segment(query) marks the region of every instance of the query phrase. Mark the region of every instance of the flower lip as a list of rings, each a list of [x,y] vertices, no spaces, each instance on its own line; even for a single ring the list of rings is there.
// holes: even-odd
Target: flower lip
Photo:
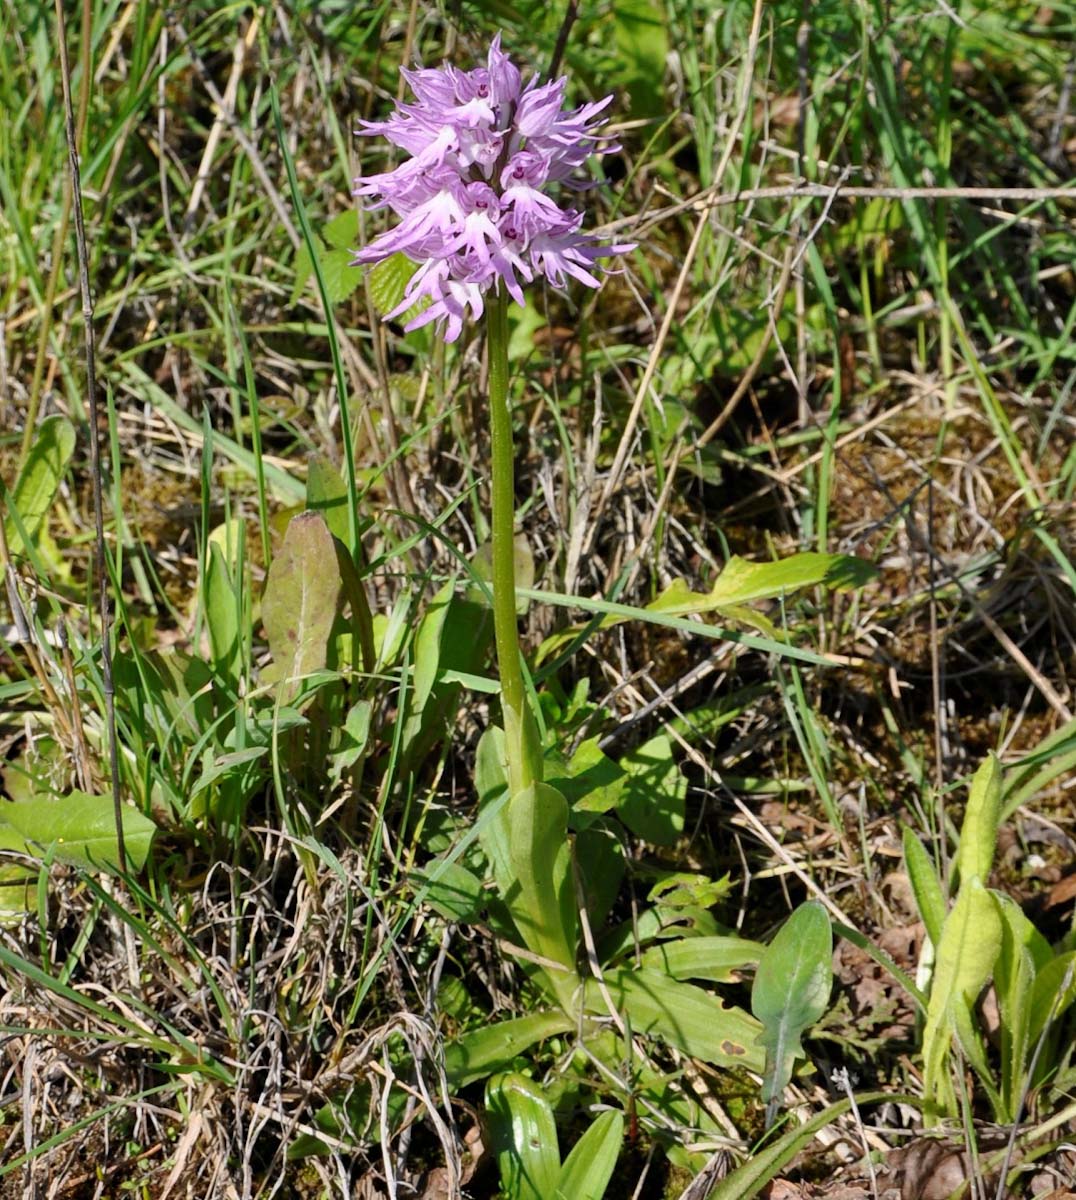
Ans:
[[[583,213],[560,205],[549,190],[557,184],[581,191],[594,183],[578,177],[587,159],[619,147],[598,132],[611,97],[570,110],[563,108],[567,78],[541,83],[535,76],[524,84],[519,70],[503,51],[499,33],[490,45],[486,63],[467,72],[453,67],[404,69],[403,75],[416,101],[398,104],[386,121],[361,123],[360,134],[379,134],[411,156],[391,171],[356,181],[356,192],[371,210],[388,206],[400,219],[398,226],[377,237],[355,256],[357,262],[371,264],[401,251],[418,264],[400,304],[388,317],[426,305],[405,327],[410,330],[436,321],[447,341],[458,338],[468,315],[481,317],[485,294],[503,287],[518,304],[524,304],[522,285],[541,275],[559,289],[573,279],[590,287],[599,287],[598,261],[633,247],[627,245],[605,246],[581,229]]]

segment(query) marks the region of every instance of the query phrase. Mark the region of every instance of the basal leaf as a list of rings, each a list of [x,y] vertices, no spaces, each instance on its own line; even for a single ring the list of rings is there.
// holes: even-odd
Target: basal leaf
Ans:
[[[940,939],[947,911],[944,895],[932,860],[914,832],[905,826],[902,837],[905,868],[908,875],[920,914],[931,941],[936,948]]]
[[[634,1033],[659,1037],[688,1054],[719,1066],[742,1067],[761,1073],[765,1059],[757,1043],[760,1025],[743,1010],[723,1003],[720,999],[699,987],[672,979],[662,972],[648,968],[619,967],[603,972],[605,987],[617,1008],[628,1015]],[[595,980],[589,980],[585,990],[586,1010],[597,1015],[609,1015],[606,1001]]]
[[[560,1010],[534,1013],[480,1027],[446,1044],[444,1055],[446,1076],[452,1089],[456,1089],[510,1067],[514,1059],[532,1046],[553,1036],[574,1030],[577,1026],[577,1019]]]
[[[723,569],[709,593],[690,592],[683,580],[677,580],[656,600],[647,606],[648,610],[671,615],[684,615],[714,611],[780,596],[802,588],[821,584],[836,589],[860,587],[875,577],[876,572],[872,565],[855,556],[805,552],[770,562],[751,562],[734,555]]]
[[[567,828],[567,802],[555,788],[540,782],[512,796],[506,809],[508,837],[508,877],[498,879],[499,891],[528,950],[564,968],[546,970],[547,980],[563,1006],[570,1009],[578,982],[575,966],[578,944],[578,918]]]
[[[11,502],[18,515],[20,523],[28,538],[34,539],[55,496],[67,465],[74,451],[76,436],[74,427],[66,417],[55,415],[46,418],[37,428],[29,453],[12,491]],[[9,513],[5,520],[5,531],[9,554],[14,557],[23,552],[24,545],[18,526]]]
[[[491,1078],[486,1089],[486,1119],[493,1152],[497,1159],[503,1193],[514,1200],[552,1200],[561,1170],[556,1128],[552,1110],[539,1085],[518,1073]]]
[[[1002,772],[997,756],[991,753],[976,772],[971,784],[956,857],[956,863],[961,883],[976,876],[985,883],[990,871],[995,852],[1000,811]]]
[[[271,652],[284,680],[295,690],[301,678],[325,667],[329,640],[341,590],[341,578],[332,536],[323,517],[319,513],[304,512],[293,518],[288,527],[282,547],[270,566],[262,607],[262,617]]]
[[[832,929],[826,911],[818,901],[810,901],[799,906],[782,927],[761,958],[752,989],[752,1011],[764,1026],[759,1041],[767,1049],[762,1098],[767,1104],[767,1124],[771,1123],[784,1089],[790,1080],[796,1057],[802,1054],[801,1035],[825,1013],[832,985]]]
[[[350,533],[347,506],[347,487],[338,470],[325,456],[313,455],[309,459],[306,484],[306,510],[321,514],[332,534],[344,544],[348,544]]]
[[[425,887],[425,902],[449,921],[465,923],[474,920],[482,904],[482,882],[471,872],[457,863],[435,859],[428,864],[412,873],[416,885]]]
[[[948,1064],[949,1052],[958,1010],[970,1011],[990,976],[1001,950],[1002,935],[1001,920],[995,900],[975,875],[960,888],[957,899],[945,922],[937,954],[923,1037],[924,1095],[928,1106],[936,1113],[955,1113],[955,1098]]]
[[[693,938],[671,940],[651,947],[642,954],[642,965],[661,971],[675,979],[698,979],[716,982],[731,982],[737,979],[741,970],[758,962],[767,949],[762,944],[734,936],[705,936]]]
[[[113,799],[111,795],[92,795],[78,790],[61,797],[36,796],[33,800],[0,804],[0,818],[10,826],[31,846],[45,850],[53,846],[58,858],[89,868],[114,872],[119,861]],[[129,869],[139,871],[144,867],[157,826],[129,804],[121,807],[126,859]]]
[[[602,1200],[615,1168],[623,1142],[624,1123],[623,1116],[619,1112],[607,1111],[599,1114],[577,1143],[562,1166],[555,1192],[555,1200]]]
[[[620,817],[637,836],[655,845],[672,845],[683,833],[687,782],[674,757],[672,740],[663,732],[621,758],[620,765],[627,777],[617,807]]]

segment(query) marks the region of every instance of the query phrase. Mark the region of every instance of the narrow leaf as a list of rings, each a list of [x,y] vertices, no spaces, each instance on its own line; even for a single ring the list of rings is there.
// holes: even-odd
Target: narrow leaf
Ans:
[[[975,876],[985,882],[989,874],[995,853],[1001,796],[1002,771],[997,756],[991,753],[978,770],[972,780],[956,858],[961,884]]]
[[[835,1103],[800,1125],[796,1125],[772,1144],[750,1155],[742,1165],[719,1182],[715,1188],[707,1193],[707,1200],[750,1200],[781,1172],[794,1157],[811,1142],[819,1132],[849,1111],[852,1103],[845,1099]],[[856,1103],[860,1107],[881,1103],[895,1103],[919,1106],[922,1102],[918,1097],[884,1092],[873,1092],[856,1096]]]
[[[939,943],[947,912],[945,898],[933,863],[925,848],[910,828],[905,826],[902,837],[905,868],[909,878],[919,911],[929,937],[935,948]]]
[[[616,1166],[623,1140],[624,1121],[620,1112],[606,1111],[598,1116],[577,1143],[563,1164],[555,1192],[556,1200],[602,1200]]]

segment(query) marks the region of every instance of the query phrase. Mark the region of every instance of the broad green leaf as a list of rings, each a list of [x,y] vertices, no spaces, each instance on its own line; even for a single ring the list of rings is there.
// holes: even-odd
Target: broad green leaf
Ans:
[[[906,826],[903,831],[902,840],[905,866],[922,920],[932,943],[936,947],[940,940],[947,912],[945,899],[932,860],[913,830]]]
[[[327,295],[331,304],[338,304],[349,297],[362,282],[363,272],[361,267],[354,265],[354,251],[339,249],[329,249],[319,254],[318,259]]]
[[[691,1056],[723,1067],[743,1067],[758,1072],[763,1070],[764,1058],[757,1041],[761,1028],[757,1021],[741,1009],[726,1005],[715,996],[695,985],[674,980],[660,971],[630,966],[604,970],[603,976],[605,987],[617,1008],[627,1014],[634,1033],[660,1037]],[[608,1015],[607,1003],[595,980],[587,980],[585,992],[585,1010],[598,1015]]]
[[[623,1142],[624,1122],[622,1114],[613,1110],[600,1113],[577,1143],[562,1166],[555,1191],[556,1200],[602,1200],[615,1168]]]
[[[961,885],[975,876],[985,883],[990,871],[995,852],[1000,809],[1002,773],[998,757],[991,753],[973,777],[956,856],[956,863]]]
[[[75,447],[76,433],[73,425],[65,416],[53,415],[42,421],[37,429],[26,460],[12,490],[11,501],[27,537],[34,540],[52,503]],[[22,553],[25,547],[16,523],[9,514],[5,520],[5,532],[9,554],[14,557]]]
[[[578,982],[575,966],[578,944],[578,918],[567,828],[567,802],[555,788],[540,782],[512,796],[505,810],[508,835],[508,875],[497,880],[501,896],[527,949],[561,966],[563,970],[547,969],[545,975],[563,1007],[570,1009]]]
[[[471,872],[457,863],[435,859],[425,866],[416,870],[412,874],[416,884],[425,886],[425,902],[448,920],[456,922],[469,922],[475,918],[482,905],[482,882]]]
[[[283,546],[270,566],[262,606],[262,616],[271,653],[284,681],[296,690],[300,679],[326,666],[328,645],[341,590],[341,578],[332,536],[321,514],[304,512],[293,518],[288,527]]]
[[[687,781],[674,759],[672,740],[662,732],[620,759],[620,765],[627,777],[617,808],[618,813],[627,826],[640,838],[655,845],[671,845],[683,834]]]
[[[416,264],[402,253],[396,253],[378,263],[369,270],[368,279],[371,299],[379,315],[383,316],[397,307],[402,300],[410,280],[416,269]]]
[[[350,534],[347,507],[347,486],[334,465],[325,456],[315,455],[309,459],[306,483],[306,510],[321,514],[334,537],[347,546]]]
[[[564,794],[574,813],[603,813],[616,806],[624,791],[627,780],[627,772],[600,749],[599,737],[583,740],[575,750],[569,762],[547,763],[546,779]]]
[[[751,1200],[788,1165],[796,1155],[808,1145],[820,1131],[846,1114],[852,1106],[850,1100],[844,1098],[802,1123],[795,1125],[773,1143],[751,1154],[742,1165],[728,1175],[707,1193],[706,1200]],[[882,1103],[898,1103],[921,1107],[922,1101],[917,1097],[880,1091],[857,1095],[856,1102],[859,1107]]]
[[[661,971],[675,979],[698,979],[716,982],[731,982],[737,980],[744,968],[755,965],[767,950],[762,944],[734,936],[704,936],[693,938],[671,940],[651,947],[644,952],[641,960],[643,966]]]
[[[761,958],[755,977],[751,998],[752,1011],[764,1028],[759,1040],[767,1051],[762,1096],[767,1105],[767,1125],[771,1123],[785,1088],[790,1081],[796,1057],[803,1054],[801,1035],[825,1013],[832,985],[832,929],[824,907],[815,900],[799,906],[782,927]]]
[[[561,1010],[540,1012],[498,1022],[472,1030],[446,1045],[444,1055],[446,1076],[452,1089],[457,1090],[473,1082],[510,1067],[514,1059],[534,1045],[556,1035],[577,1029],[577,1020]]]
[[[359,233],[359,214],[357,208],[350,208],[342,212],[332,219],[322,230],[325,241],[331,246],[338,249],[352,251],[357,244]]]
[[[956,1104],[948,1062],[952,1037],[960,1009],[969,1013],[990,976],[1001,950],[1002,935],[1001,920],[995,900],[975,875],[961,886],[955,905],[947,917],[938,948],[923,1038],[924,1098],[933,1112],[956,1114]]]
[[[615,902],[626,871],[625,853],[621,838],[611,822],[599,820],[579,831],[575,835],[575,857],[581,868],[579,872],[587,913],[593,928],[602,928]]]
[[[0,818],[16,831],[29,845],[46,850],[52,846],[57,857],[89,868],[115,871],[118,863],[118,848],[113,797],[109,795],[92,795],[78,790],[58,798],[39,796],[29,801],[0,804]],[[157,826],[131,806],[123,805],[121,809],[127,867],[138,872],[144,867]]]
[[[358,214],[356,210],[347,210],[330,221],[322,230],[324,238],[314,236],[314,252],[326,289],[329,301],[334,304],[342,302],[359,286],[363,277],[363,268],[354,264],[355,251],[358,238]],[[308,245],[304,242],[297,251],[294,263],[295,276],[291,300],[294,304],[302,294],[304,287],[314,274],[314,262]]]
[[[32,858],[37,857],[37,853],[11,825],[0,821],[0,851],[9,852],[0,857],[0,925],[18,923],[26,913],[34,910],[37,886],[38,870],[18,860],[14,855],[28,855]],[[0,805],[1,814],[6,805]]]
[[[518,1073],[493,1077],[486,1086],[486,1123],[490,1134],[491,1148],[498,1162],[503,1193],[513,1200],[552,1200],[561,1170],[556,1128],[551,1106],[536,1083]]]
[[[1076,951],[1070,951],[1056,957],[1042,967],[1036,975],[1030,1003],[1029,1030],[1029,1040],[1033,1043],[1037,1041],[1047,1023],[1058,1019],[1076,998]]]

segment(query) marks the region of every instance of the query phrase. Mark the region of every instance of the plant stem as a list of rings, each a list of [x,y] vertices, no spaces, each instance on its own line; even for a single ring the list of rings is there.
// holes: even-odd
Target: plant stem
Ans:
[[[508,385],[507,299],[503,294],[491,297],[487,307],[488,380],[491,433],[492,483],[492,581],[495,639],[500,680],[510,793],[515,794],[541,780],[540,751],[526,696],[520,661],[515,590],[514,493],[514,451]]]

